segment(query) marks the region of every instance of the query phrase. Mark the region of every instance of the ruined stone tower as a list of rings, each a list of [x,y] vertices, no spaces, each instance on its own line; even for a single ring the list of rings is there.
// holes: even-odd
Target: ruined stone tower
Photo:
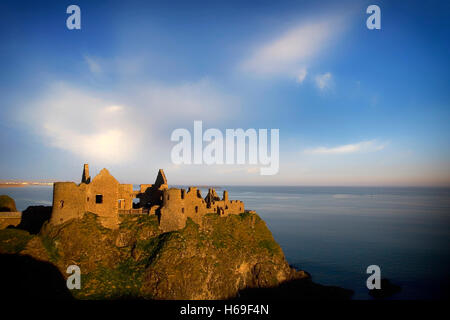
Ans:
[[[84,164],[83,173],[81,182],[84,183],[89,184],[91,179],[90,175],[89,174],[89,166],[88,164]]]
[[[159,169],[159,171],[154,185],[158,186],[158,187],[162,185],[167,185],[167,180],[164,173],[163,169]]]

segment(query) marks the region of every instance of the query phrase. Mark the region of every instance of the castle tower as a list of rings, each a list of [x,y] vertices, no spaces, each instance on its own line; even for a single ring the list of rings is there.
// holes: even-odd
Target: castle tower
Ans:
[[[154,185],[158,187],[162,185],[167,185],[167,180],[164,173],[163,169],[159,169],[159,171],[156,179]]]
[[[89,184],[91,179],[90,175],[89,174],[89,166],[88,164],[84,164],[83,173],[81,182],[84,183]]]
[[[229,199],[228,194],[228,191],[224,190],[223,193],[223,199],[226,203]]]

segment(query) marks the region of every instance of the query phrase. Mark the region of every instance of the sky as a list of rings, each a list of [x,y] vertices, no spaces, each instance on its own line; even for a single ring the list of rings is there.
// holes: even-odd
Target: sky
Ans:
[[[0,179],[50,179],[60,181],[80,181],[83,163],[89,163],[93,176],[105,166],[122,183],[153,183],[159,168],[164,168],[169,184],[367,186],[450,186],[450,116],[449,1],[387,1],[157,1],[19,1],[0,2],[0,144],[3,152],[0,161]],[[259,175],[259,165],[174,164],[170,153],[176,143],[170,140],[171,133],[178,128],[185,128],[192,132],[195,119],[202,121],[204,129],[216,128],[225,133],[226,129],[279,129],[279,172],[274,175]],[[81,10],[81,30],[69,30],[66,26],[67,6],[77,4]],[[381,8],[381,30],[368,30],[366,8],[373,3]]]

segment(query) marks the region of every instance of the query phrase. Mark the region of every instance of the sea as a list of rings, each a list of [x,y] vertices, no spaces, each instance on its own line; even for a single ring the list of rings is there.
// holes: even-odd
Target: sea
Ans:
[[[354,290],[353,299],[372,299],[366,286],[368,265],[376,265],[380,267],[382,278],[387,278],[392,283],[401,287],[401,291],[393,295],[388,299],[448,299],[450,286],[450,227],[450,188],[350,187],[299,187],[229,186],[216,189],[220,195],[223,189],[228,190],[230,199],[238,199],[244,201],[246,209],[254,210],[263,218],[276,240],[282,248],[289,264],[310,273],[314,281],[320,284],[338,286]],[[0,194],[7,194],[15,199],[18,210],[24,210],[30,205],[51,205],[52,197],[52,186],[31,186],[16,188],[0,188]],[[204,197],[208,189],[201,188]]]

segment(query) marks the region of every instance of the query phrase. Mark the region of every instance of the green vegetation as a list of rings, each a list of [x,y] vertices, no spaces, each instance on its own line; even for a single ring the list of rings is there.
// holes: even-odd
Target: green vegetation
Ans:
[[[103,234],[109,234],[111,230],[102,226],[100,222],[98,221],[98,217],[95,213],[89,212],[85,212],[82,219],[79,221],[83,224],[81,226],[84,232],[89,232],[93,229],[94,229],[98,231]]]
[[[56,263],[60,257],[57,249],[55,245],[54,240],[49,237],[45,235],[42,235],[41,238],[41,242],[47,253],[51,262]]]
[[[127,259],[121,263],[115,268],[109,269],[111,268],[100,267],[88,274],[82,274],[81,282],[82,284],[82,289],[73,291],[74,297],[81,299],[130,299],[139,297],[140,288],[142,285],[142,280],[143,268],[137,268],[135,262],[131,259]]]
[[[120,215],[121,222],[120,224],[120,228],[122,229],[135,230],[139,228],[146,227],[152,228],[154,229],[158,229],[159,225],[158,221],[158,217],[155,215],[132,215],[126,214],[128,215]]]
[[[243,219],[246,219],[252,216],[253,216],[253,214],[249,212],[245,211],[247,212],[240,213],[239,216],[240,217]]]
[[[277,243],[275,241],[271,240],[260,240],[258,244],[260,248],[263,248],[267,250],[272,255],[278,254],[279,252],[279,247]]]
[[[17,253],[21,251],[25,248],[27,244],[34,236],[29,234],[27,231],[11,228],[0,230],[0,253]]]

